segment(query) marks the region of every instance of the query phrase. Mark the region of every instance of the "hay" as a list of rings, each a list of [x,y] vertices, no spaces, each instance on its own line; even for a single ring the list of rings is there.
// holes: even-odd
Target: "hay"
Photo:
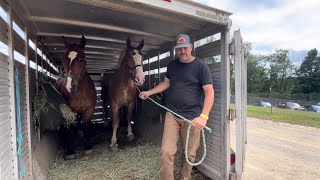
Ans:
[[[46,82],[42,82],[42,83],[39,87],[38,91],[37,91],[33,101],[33,115],[35,122],[35,124],[40,124],[41,117],[43,119],[42,123],[46,123],[50,124],[48,126],[54,125],[54,127],[49,127],[49,129],[51,128],[52,129],[56,128],[56,123],[61,122],[58,120],[54,120],[57,122],[55,123],[51,123],[47,122],[50,118],[46,117],[46,113],[51,109],[53,109],[57,112],[61,114],[59,115],[66,120],[62,123],[68,126],[73,122],[76,120],[76,116],[77,114],[73,112],[72,111],[66,104],[65,100],[64,99],[51,83]]]
[[[76,120],[76,113],[72,112],[70,108],[65,104],[60,104],[59,107],[59,111],[61,112],[62,116],[66,121],[66,125],[68,126],[69,125]]]
[[[153,180],[160,179],[159,175],[160,165],[160,147],[158,144],[150,143],[145,144],[120,150],[116,152],[108,151],[108,144],[100,145],[95,148],[93,154],[81,157],[75,160],[65,162],[61,156],[51,167],[49,171],[48,178],[51,180],[56,180],[75,179],[79,180],[92,179],[119,180],[134,180],[138,179],[143,180]],[[178,177],[180,166],[181,156],[175,156],[175,176]],[[196,170],[193,170],[192,179],[199,180],[208,179]]]
[[[49,107],[48,108],[47,101],[47,96],[45,92],[43,91],[37,91],[37,92],[34,98],[33,103],[34,108],[33,115],[35,122],[35,124],[38,124],[40,120],[41,114],[47,112]]]

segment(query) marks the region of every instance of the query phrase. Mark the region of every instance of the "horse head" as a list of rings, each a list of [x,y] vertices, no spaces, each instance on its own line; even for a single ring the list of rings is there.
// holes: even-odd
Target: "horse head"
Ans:
[[[143,39],[137,47],[133,47],[131,44],[131,40],[128,38],[126,41],[127,48],[126,51],[126,55],[123,57],[126,58],[126,63],[129,69],[129,73],[135,84],[139,86],[142,86],[145,80],[145,75],[144,75],[142,66],[143,62],[143,55],[141,51],[144,45],[144,41]]]
[[[67,50],[65,54],[64,55],[63,63],[64,69],[64,77],[68,77],[67,78],[66,88],[69,93],[74,92],[76,92],[78,88],[78,84],[79,80],[81,80],[86,71],[86,60],[85,56],[84,49],[86,42],[86,40],[84,36],[82,36],[81,41],[79,45],[74,43],[72,44],[68,43],[68,42],[64,36],[62,36],[65,46]]]

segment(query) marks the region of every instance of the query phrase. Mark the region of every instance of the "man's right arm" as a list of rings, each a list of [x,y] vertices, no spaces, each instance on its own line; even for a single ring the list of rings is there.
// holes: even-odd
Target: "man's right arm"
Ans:
[[[165,81],[163,81],[159,84],[153,88],[147,91],[144,91],[139,94],[139,97],[142,99],[146,99],[150,96],[154,94],[160,93],[164,91],[170,87],[170,81],[166,76],[164,80]]]

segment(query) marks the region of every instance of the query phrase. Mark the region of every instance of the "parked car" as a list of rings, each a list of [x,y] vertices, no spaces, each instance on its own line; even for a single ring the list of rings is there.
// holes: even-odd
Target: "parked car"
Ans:
[[[317,103],[318,106],[320,106],[320,103]]]
[[[289,109],[296,110],[305,111],[305,108],[297,103],[293,102],[281,102],[276,106],[279,108]]]
[[[305,106],[305,109],[308,111],[316,112],[320,112],[320,105],[307,105],[309,106]]]
[[[257,103],[254,105],[259,106],[271,108],[272,106],[270,102],[264,102],[262,101]]]
[[[275,106],[278,108],[288,109],[287,108],[286,103],[284,102],[280,102]]]
[[[297,103],[291,102],[286,102],[286,104],[288,108],[288,109],[297,110],[303,111],[306,109]]]

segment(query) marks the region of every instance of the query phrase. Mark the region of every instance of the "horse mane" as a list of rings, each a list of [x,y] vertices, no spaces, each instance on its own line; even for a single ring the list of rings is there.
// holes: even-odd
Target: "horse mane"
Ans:
[[[123,50],[120,55],[118,63],[118,70],[120,68],[125,55],[126,55],[126,50]]]

